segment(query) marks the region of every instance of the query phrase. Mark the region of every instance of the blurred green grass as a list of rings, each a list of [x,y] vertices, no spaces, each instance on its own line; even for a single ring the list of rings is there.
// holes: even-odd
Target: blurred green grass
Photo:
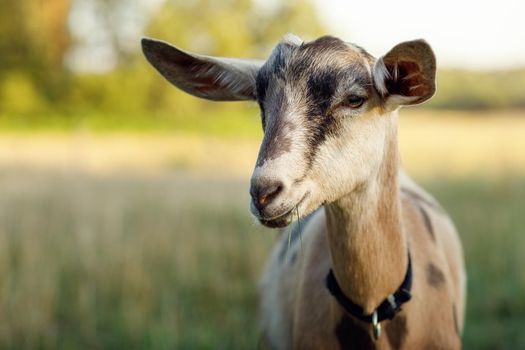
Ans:
[[[0,174],[0,348],[11,349],[97,348],[208,349],[248,349],[256,347],[258,340],[256,313],[256,284],[262,267],[275,240],[275,233],[256,225],[248,214],[247,182],[228,178],[201,178],[177,172],[146,176],[133,176],[124,173],[100,177],[76,172],[50,172],[3,168]],[[525,241],[525,178],[518,176],[496,179],[451,179],[427,180],[424,185],[434,193],[453,216],[464,244],[469,277],[468,312],[464,343],[466,349],[516,349],[525,347],[525,274],[523,270]]]
[[[178,110],[171,112],[141,112],[119,113],[99,111],[92,111],[68,113],[58,112],[46,112],[21,114],[9,113],[0,113],[0,131],[24,133],[28,134],[48,131],[55,132],[68,132],[82,130],[98,133],[131,132],[135,133],[148,134],[152,132],[176,132],[197,135],[212,135],[222,137],[249,138],[260,137],[262,131],[258,107],[254,104],[237,105],[231,104],[226,104],[210,111],[208,107],[201,110]]]
[[[466,328],[464,336],[465,349],[518,349],[525,348],[525,335],[523,331],[525,324],[525,260],[525,178],[521,176],[487,180],[469,178],[432,182],[427,184],[427,188],[438,198],[451,215],[459,231],[464,246],[468,277],[468,300]]]

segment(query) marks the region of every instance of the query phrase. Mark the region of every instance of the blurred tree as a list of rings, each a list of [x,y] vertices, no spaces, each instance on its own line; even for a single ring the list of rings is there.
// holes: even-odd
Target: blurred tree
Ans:
[[[18,105],[12,101],[4,101],[13,94],[5,90],[16,89],[16,84],[21,84],[21,89],[40,95],[43,99],[53,101],[59,99],[67,82],[68,74],[63,68],[63,59],[69,45],[69,37],[67,23],[69,8],[69,0],[44,0],[37,1],[21,0],[15,1],[1,0],[0,23],[0,71],[2,99],[0,106]],[[43,105],[38,103],[39,108]]]
[[[428,104],[423,105],[428,108],[476,110],[502,108],[525,108],[525,69],[516,69],[505,71],[471,71],[455,69],[439,71],[437,75],[437,83],[438,89],[435,97],[431,99]]]
[[[168,111],[176,116],[195,115],[210,105],[175,90],[156,75],[140,53],[139,41],[141,32],[149,36],[172,42],[188,50],[214,55],[249,57],[265,57],[283,34],[290,31],[310,37],[318,35],[323,31],[310,3],[296,0],[272,6],[250,0],[169,0],[159,2],[157,6],[152,6],[151,2],[130,0],[73,0],[73,49],[89,48],[81,52],[82,56],[109,50],[112,62],[102,62],[101,65],[110,63],[116,65],[114,69],[100,77],[89,74],[78,75],[72,91],[72,103],[76,106],[84,105],[86,100],[98,108],[112,113],[151,112]],[[230,104],[223,104],[212,108],[246,108],[241,106],[234,107]],[[76,22],[89,22],[85,28],[76,28]],[[103,60],[95,55],[91,60]]]

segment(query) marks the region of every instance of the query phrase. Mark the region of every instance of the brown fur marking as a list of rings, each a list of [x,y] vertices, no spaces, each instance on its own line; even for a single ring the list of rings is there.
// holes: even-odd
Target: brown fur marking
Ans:
[[[433,241],[435,242],[435,235],[431,220],[429,215],[423,206],[419,205],[418,206],[419,210],[422,216],[426,227]]]
[[[438,204],[423,197],[419,194],[410,189],[403,187],[401,187],[401,191],[415,201],[424,203],[434,209],[438,211],[444,212],[443,211],[443,210]]]
[[[437,266],[432,263],[428,263],[427,268],[427,281],[429,285],[437,289],[441,287],[445,281],[445,277],[443,273]]]
[[[457,316],[457,312],[455,302],[452,307],[452,310],[454,322],[455,328],[457,334],[461,339],[461,333],[459,327],[458,319]]]

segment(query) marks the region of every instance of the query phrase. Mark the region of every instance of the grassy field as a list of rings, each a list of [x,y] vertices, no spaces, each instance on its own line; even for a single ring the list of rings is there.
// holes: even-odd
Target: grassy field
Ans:
[[[275,242],[275,232],[256,225],[248,213],[248,178],[258,148],[260,129],[253,120],[238,130],[247,130],[240,136],[216,125],[205,127],[201,135],[192,127],[171,133],[161,132],[147,133],[75,131],[27,131],[3,130],[0,139],[0,349],[6,349],[123,349],[250,349],[256,347],[258,339],[256,316],[256,283],[269,251]],[[465,349],[525,349],[525,216],[525,120],[520,112],[485,112],[482,119],[468,112],[430,112],[412,111],[403,115],[400,122],[400,146],[406,168],[443,203],[457,224],[464,246],[469,277],[467,323],[464,339]]]
[[[100,178],[78,173],[36,173],[19,170],[1,171],[0,204],[0,348],[104,348],[130,349],[135,348],[235,348],[244,349],[253,347],[257,338],[255,319],[255,282],[273,240],[273,235],[254,225],[247,212],[247,198],[242,184],[228,180],[199,180],[179,174],[137,178],[127,175]]]
[[[96,176],[75,172],[36,172],[20,169],[3,169],[0,175],[0,348],[54,349],[61,348],[250,349],[256,346],[258,337],[256,319],[256,282],[268,252],[275,240],[275,234],[254,224],[247,211],[246,181],[198,178],[177,172],[135,177],[128,175]],[[494,180],[426,182],[426,184],[450,211],[457,224],[465,247],[469,276],[468,318],[464,341],[466,349],[515,349],[525,347],[525,272],[522,268],[525,264],[525,219],[525,178],[509,178]]]

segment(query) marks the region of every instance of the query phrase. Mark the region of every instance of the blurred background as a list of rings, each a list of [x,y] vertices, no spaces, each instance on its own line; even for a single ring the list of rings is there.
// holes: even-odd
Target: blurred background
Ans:
[[[349,1],[178,0],[2,0],[0,10],[0,349],[111,348],[249,349],[257,347],[256,282],[277,234],[254,223],[248,212],[248,182],[262,135],[257,105],[248,103],[213,103],[190,97],[170,86],[148,64],[140,53],[139,42],[142,35],[160,38],[196,52],[215,55],[265,58],[284,32],[294,32],[306,40],[332,33],[381,55],[400,41],[424,37],[434,46],[438,59],[438,93],[424,106],[401,110],[400,145],[404,164],[413,177],[435,195],[454,218],[464,245],[469,279],[467,321],[463,342],[467,349],[525,349],[525,32],[521,26],[524,7],[518,0],[482,1],[441,1],[433,7],[414,0],[369,3]]]

